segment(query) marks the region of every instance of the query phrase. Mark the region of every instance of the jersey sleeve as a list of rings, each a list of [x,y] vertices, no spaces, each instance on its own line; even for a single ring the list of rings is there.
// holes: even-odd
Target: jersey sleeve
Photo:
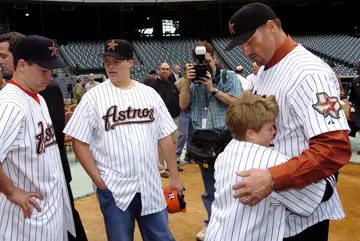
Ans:
[[[161,139],[169,135],[177,129],[176,125],[173,120],[164,102],[160,96],[158,94],[158,106],[157,104],[155,119],[156,117],[157,131],[158,139]]]
[[[11,148],[14,144],[21,130],[21,125],[25,115],[21,110],[16,107],[9,104],[0,104],[0,127],[1,125],[0,134],[0,162],[2,164]]]
[[[319,205],[323,198],[326,187],[326,180],[320,180],[322,181],[312,183],[309,185],[301,189],[288,189],[281,191],[276,191],[271,194],[271,196],[276,203],[284,205],[287,209],[296,214],[302,216],[310,216],[315,210]],[[279,165],[288,161],[288,158],[280,154],[279,153],[276,157],[275,165]]]
[[[317,208],[321,202],[323,198],[326,187],[326,181],[322,180],[316,183],[313,183],[301,189],[289,189],[282,191],[272,193],[271,196],[285,206],[289,210],[294,213],[298,215],[307,217],[311,215]]]
[[[305,77],[299,85],[295,89],[293,93],[289,96],[292,113],[291,113],[303,127],[306,137],[309,139],[320,134],[340,130],[349,130],[346,117],[339,100],[340,94],[338,83],[335,74],[313,74]]]
[[[65,128],[64,133],[80,141],[88,144],[92,144],[96,140],[98,132],[97,121],[95,111],[89,102],[85,95],[76,108]]]

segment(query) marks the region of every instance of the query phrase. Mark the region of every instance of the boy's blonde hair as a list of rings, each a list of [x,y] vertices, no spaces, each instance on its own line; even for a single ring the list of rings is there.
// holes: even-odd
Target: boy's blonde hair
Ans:
[[[274,96],[270,96],[265,98],[255,95],[244,93],[237,101],[229,106],[227,110],[225,119],[227,127],[232,134],[234,138],[241,141],[245,141],[246,135],[246,131],[249,129],[259,132],[266,122],[273,121],[277,116],[279,111],[279,107]]]

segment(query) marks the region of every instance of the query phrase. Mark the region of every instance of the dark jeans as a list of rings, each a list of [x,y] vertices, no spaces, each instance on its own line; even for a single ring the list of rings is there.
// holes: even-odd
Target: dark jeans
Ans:
[[[181,111],[179,118],[178,127],[177,147],[176,151],[176,155],[179,156],[180,156],[184,147],[185,143],[187,143],[189,140],[189,132],[191,127],[192,129],[191,116],[191,112],[189,111],[190,112]]]
[[[208,216],[206,220],[204,220],[204,226],[206,226],[207,227],[211,217],[211,210],[212,204],[214,200],[215,187],[213,186],[215,185],[214,172],[215,171],[213,166],[209,166],[209,168],[205,169],[200,165],[199,166],[203,181],[204,187],[204,191],[201,195],[204,206],[207,212]]]
[[[168,227],[168,215],[167,208],[159,212],[143,216],[140,215],[142,208],[140,193],[137,193],[126,211],[123,211],[117,207],[111,191],[107,189],[103,190],[97,189],[97,195],[104,218],[108,241],[134,241],[135,218],[137,220],[143,241],[175,241],[175,240]]]

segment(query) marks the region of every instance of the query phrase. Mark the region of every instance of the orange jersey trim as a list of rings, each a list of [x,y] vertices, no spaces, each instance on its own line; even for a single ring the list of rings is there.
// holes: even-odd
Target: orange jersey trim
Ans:
[[[17,83],[11,79],[11,80],[8,81],[8,84],[12,84],[18,87],[28,95],[34,99],[38,104],[40,104],[40,100],[37,93],[33,93],[27,90],[22,87]]]
[[[272,58],[269,62],[265,67],[267,69],[272,67],[278,63],[290,52],[297,46],[298,46],[298,43],[294,42],[290,36],[288,35],[284,41],[278,49],[277,49]]]

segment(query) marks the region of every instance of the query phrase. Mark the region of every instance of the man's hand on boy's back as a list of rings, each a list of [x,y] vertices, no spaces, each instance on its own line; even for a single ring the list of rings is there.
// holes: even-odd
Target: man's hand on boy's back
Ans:
[[[268,169],[253,169],[255,168],[244,171],[237,172],[237,176],[238,175],[245,178],[233,185],[233,189],[237,191],[233,196],[236,198],[240,198],[240,202],[243,204],[253,206],[259,203],[263,199],[272,193],[273,189],[272,184],[272,177]]]

